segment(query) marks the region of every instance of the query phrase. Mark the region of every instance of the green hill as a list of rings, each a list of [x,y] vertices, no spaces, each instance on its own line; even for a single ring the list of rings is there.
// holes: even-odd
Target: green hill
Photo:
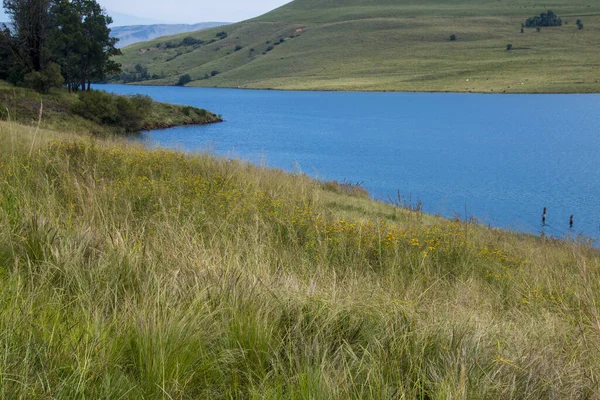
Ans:
[[[297,0],[257,18],[223,27],[169,37],[130,46],[118,60],[130,74],[137,64],[149,68],[145,84],[174,86],[185,73],[192,77],[191,86],[297,89],[510,92],[599,92],[600,53],[597,44],[600,39],[600,3],[587,0],[510,0],[399,0]],[[565,23],[560,27],[521,30],[521,25],[528,18],[544,12],[551,8]],[[583,20],[584,28],[578,29],[576,19]],[[456,35],[456,41],[450,41],[450,35]],[[512,43],[512,51],[505,50]]]

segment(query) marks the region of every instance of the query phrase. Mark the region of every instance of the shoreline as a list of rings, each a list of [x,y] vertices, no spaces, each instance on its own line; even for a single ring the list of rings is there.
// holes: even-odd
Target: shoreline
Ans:
[[[388,93],[411,94],[463,94],[468,95],[472,94],[483,95],[527,95],[531,96],[536,95],[600,95],[600,91],[596,92],[578,92],[564,91],[542,92],[535,91],[529,92],[512,92],[500,91],[496,92],[482,91],[453,91],[449,90],[431,91],[421,91],[383,90],[360,90],[326,89],[291,89],[269,88],[236,87],[234,86],[188,86],[166,85],[150,85],[122,83],[107,83],[102,85],[115,85],[135,87],[156,87],[154,88],[167,87],[174,88],[179,87],[189,89],[232,89],[254,91],[298,92],[347,93]]]

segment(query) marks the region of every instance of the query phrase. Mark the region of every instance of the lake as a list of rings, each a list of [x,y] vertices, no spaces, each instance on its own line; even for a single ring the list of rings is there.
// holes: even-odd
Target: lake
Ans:
[[[425,93],[292,92],[168,87],[144,87],[102,84],[101,90],[123,94],[145,93],[158,101],[202,107],[223,116],[225,123],[206,126],[184,127],[144,133],[139,137],[149,145],[195,152],[207,150],[228,157],[234,157],[294,172],[301,171],[319,179],[360,183],[377,199],[397,198],[398,189],[407,198],[420,199],[426,212],[448,216],[475,217],[484,223],[514,230],[562,237],[582,235],[600,239],[600,95],[512,95]],[[540,226],[543,207],[548,207],[547,227]],[[573,213],[575,220],[574,229],[569,229],[569,217]]]

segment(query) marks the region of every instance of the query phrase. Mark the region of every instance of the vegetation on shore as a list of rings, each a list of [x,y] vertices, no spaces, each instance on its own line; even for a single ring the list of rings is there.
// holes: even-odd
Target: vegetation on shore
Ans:
[[[344,399],[593,398],[598,395],[600,356],[600,253],[589,245],[511,233],[459,221],[450,221],[370,200],[358,186],[329,183],[205,155],[190,155],[164,150],[150,150],[131,143],[38,129],[9,122],[0,122],[0,349],[0,394],[3,398]]]
[[[515,2],[492,0],[425,0],[416,2],[411,0],[336,0],[330,1],[297,0],[257,18],[223,27],[168,37],[133,45],[123,50],[123,56],[114,58],[123,65],[123,81],[157,85],[176,85],[182,76],[190,75],[191,81],[183,80],[188,86],[326,90],[436,91],[508,93],[600,92],[600,80],[597,72],[600,62],[597,44],[600,39],[600,3],[586,0],[548,0],[522,0]],[[541,15],[531,21],[540,29],[520,29],[527,19],[535,15]],[[513,44],[511,52],[505,51],[507,43]],[[145,74],[136,70],[136,66],[143,66]],[[452,34],[456,40],[447,40]]]
[[[15,87],[5,83],[0,83],[0,119],[11,120],[30,125],[40,124],[40,128],[80,131],[98,134],[115,134],[134,133],[143,130],[160,129],[174,126],[222,122],[221,117],[203,109],[187,106],[180,106],[156,102],[145,96],[136,96],[130,97],[115,95],[99,91],[81,92],[77,94],[70,94],[64,89],[53,89],[49,94],[41,94],[29,89]]]

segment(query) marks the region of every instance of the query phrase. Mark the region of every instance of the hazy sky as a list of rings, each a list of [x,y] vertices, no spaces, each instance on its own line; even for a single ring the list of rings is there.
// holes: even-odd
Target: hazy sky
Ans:
[[[158,23],[182,23],[215,22],[235,22],[257,16],[287,3],[292,0],[97,0],[108,12],[114,19],[114,25],[126,25]],[[6,20],[2,13],[0,13],[0,20]]]
[[[235,22],[260,15],[286,3],[291,0],[97,0],[102,6],[111,12],[129,15],[157,22],[168,22],[191,23],[212,21],[227,22]]]

